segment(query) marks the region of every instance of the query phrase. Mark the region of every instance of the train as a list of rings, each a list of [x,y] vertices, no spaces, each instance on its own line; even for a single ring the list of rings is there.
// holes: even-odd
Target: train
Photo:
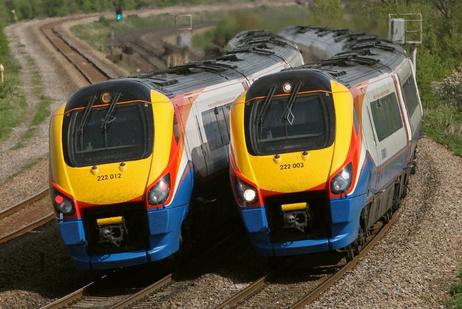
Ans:
[[[303,58],[296,44],[280,36],[264,31],[246,31],[234,40],[235,46],[216,59],[194,62],[170,68],[162,72],[146,73],[138,76],[114,79],[90,85],[77,91],[52,114],[50,125],[49,177],[52,203],[57,216],[57,223],[61,237],[77,267],[81,269],[96,270],[114,269],[164,260],[179,251],[182,239],[182,226],[188,213],[195,183],[206,182],[218,173],[228,173],[229,111],[232,103],[255,81],[265,75],[303,64]]]
[[[416,166],[416,150],[423,112],[413,64],[401,46],[365,33],[355,33],[345,29],[331,29],[320,27],[293,26],[282,31],[280,35],[296,43],[309,64],[265,76],[254,82],[232,107],[230,118],[230,181],[242,220],[254,248],[261,255],[272,257],[312,254],[322,252],[340,252],[350,259],[360,252],[376,222],[389,220],[407,191],[408,181]]]

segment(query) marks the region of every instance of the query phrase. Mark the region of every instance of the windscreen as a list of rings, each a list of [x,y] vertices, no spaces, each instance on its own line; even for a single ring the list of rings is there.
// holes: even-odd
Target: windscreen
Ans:
[[[66,149],[66,158],[70,166],[84,166],[141,159],[149,156],[152,151],[153,143],[153,134],[152,109],[151,104],[142,102],[109,105],[99,107],[96,106],[86,111],[82,109],[70,112],[68,123]]]
[[[250,103],[246,103],[246,114],[248,114],[247,135],[249,152],[255,155],[265,155],[325,148],[333,143],[334,119],[334,114],[332,101],[327,93],[311,93],[297,96],[291,104],[288,96],[273,97],[270,101],[263,99]]]

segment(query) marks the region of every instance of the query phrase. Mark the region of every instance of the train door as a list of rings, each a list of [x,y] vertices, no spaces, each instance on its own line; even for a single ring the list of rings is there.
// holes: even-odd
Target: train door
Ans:
[[[397,74],[399,81],[400,86],[399,89],[405,106],[408,119],[410,124],[411,134],[411,139],[415,140],[416,135],[418,132],[421,120],[423,114],[418,89],[416,83],[415,78],[410,60],[406,59],[397,69]]]
[[[206,91],[197,98],[195,106],[195,114],[202,141],[201,146],[206,164],[206,172],[200,174],[203,176],[208,176],[223,170],[228,166],[229,127],[229,114],[231,105],[244,90],[243,84],[235,82],[226,86],[221,85],[219,89],[213,89]]]
[[[378,140],[375,134],[373,127],[372,117],[369,106],[372,99],[372,94],[367,87],[367,84],[359,87],[362,93],[366,92],[363,99],[362,109],[361,113],[362,125],[362,129],[364,141],[365,146],[368,154],[371,159],[374,166],[378,167],[380,164],[379,157],[377,152],[377,148]],[[369,191],[373,194],[378,191],[378,173],[372,171],[369,186]]]
[[[381,190],[385,186],[393,181],[397,176],[401,174],[405,163],[405,155],[402,151],[406,149],[407,141],[406,130],[404,126],[403,119],[394,86],[393,79],[390,77],[371,82],[368,87],[366,97],[368,113],[373,130],[374,140],[376,147],[376,156],[375,160],[380,172],[377,178],[377,189]]]
[[[203,147],[203,140],[206,139],[202,136],[203,134],[200,129],[200,125],[198,121],[197,115],[197,111],[195,107],[197,99],[197,94],[192,94],[184,98],[185,104],[181,108],[177,108],[178,111],[186,110],[186,112],[182,112],[183,116],[183,120],[185,128],[185,146],[188,150],[187,153],[194,166],[194,171],[198,174],[202,176],[207,175],[207,163],[205,157],[205,151]]]

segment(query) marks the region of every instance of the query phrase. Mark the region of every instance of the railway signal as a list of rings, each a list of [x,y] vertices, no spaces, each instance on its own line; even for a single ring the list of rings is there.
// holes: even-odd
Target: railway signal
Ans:
[[[414,66],[414,73],[416,70],[416,63],[417,45],[422,44],[423,34],[423,27],[422,25],[423,21],[421,13],[405,13],[401,14],[389,14],[389,34],[388,39],[393,42],[398,44],[403,45],[407,44],[411,46],[412,50],[412,59]]]
[[[117,22],[119,22],[123,20],[123,11],[121,7],[117,7],[115,11],[115,18]]]

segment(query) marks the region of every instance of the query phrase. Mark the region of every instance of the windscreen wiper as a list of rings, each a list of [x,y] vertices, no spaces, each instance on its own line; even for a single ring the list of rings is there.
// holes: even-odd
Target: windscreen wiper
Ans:
[[[108,126],[115,120],[116,120],[116,117],[113,116],[115,112],[115,108],[121,96],[121,93],[118,93],[113,99],[110,105],[109,106],[107,111],[101,124],[101,129],[104,129],[102,130],[107,131]]]
[[[299,82],[293,90],[290,96],[286,107],[283,113],[282,118],[288,122],[291,126],[293,124],[295,117],[294,113],[293,115],[292,109],[298,95],[298,93],[301,87],[302,82]]]
[[[260,126],[262,125],[264,117],[269,107],[269,104],[273,97],[276,90],[276,86],[274,84],[269,90],[267,95],[266,96],[265,100],[261,103],[262,105],[261,109],[259,113],[256,118],[257,118],[257,125]]]
[[[83,136],[83,132],[86,126],[88,119],[89,116],[91,112],[91,108],[92,108],[96,100],[96,95],[95,95],[90,98],[90,101],[85,108],[84,111],[79,128],[79,133],[82,137]]]

